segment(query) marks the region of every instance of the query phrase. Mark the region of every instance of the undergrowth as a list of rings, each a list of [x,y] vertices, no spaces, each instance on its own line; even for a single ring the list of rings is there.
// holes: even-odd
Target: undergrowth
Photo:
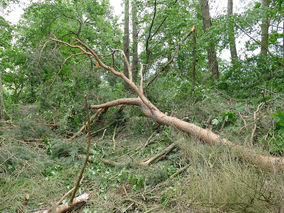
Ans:
[[[284,195],[284,185],[283,172],[268,172],[248,164],[238,158],[238,154],[223,146],[210,146],[191,136],[181,133],[177,129],[165,126],[157,127],[157,123],[145,118],[136,108],[125,108],[122,115],[118,116],[114,108],[110,114],[103,115],[100,122],[93,122],[93,136],[89,163],[84,174],[84,178],[78,193],[87,192],[90,196],[89,202],[77,211],[86,212],[279,212],[283,211]],[[63,194],[74,186],[85,157],[87,140],[85,133],[72,141],[66,140],[63,135],[56,134],[34,120],[27,118],[16,123],[12,126],[6,125],[1,125],[0,174],[0,212],[13,212],[18,211],[27,193],[30,197],[25,211],[31,211],[49,207],[61,198]],[[257,128],[253,136],[253,149],[260,153],[282,155],[280,148],[276,149],[270,138],[277,139],[277,135],[282,134],[281,109],[283,101],[271,100],[270,105],[266,105],[257,112],[257,121],[253,116],[257,106],[237,99],[230,99],[222,94],[210,92],[200,100],[171,108],[170,102],[161,105],[162,111],[167,111],[175,116],[209,129],[237,143],[247,146],[251,146],[249,140],[255,123]],[[156,162],[149,166],[142,166],[138,163],[146,160],[160,152],[172,143],[176,143],[176,148]],[[106,163],[102,160],[119,163],[116,167]],[[29,138],[42,139],[38,142],[27,140]],[[185,171],[178,173],[180,169],[185,167]],[[147,140],[152,135],[151,141]],[[272,112],[276,117],[271,116]]]

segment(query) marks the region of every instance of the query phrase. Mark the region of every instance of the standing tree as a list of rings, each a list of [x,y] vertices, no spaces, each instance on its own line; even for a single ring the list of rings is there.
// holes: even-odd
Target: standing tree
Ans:
[[[136,82],[138,70],[138,31],[137,27],[138,23],[137,12],[137,2],[138,1],[134,0],[132,2],[132,43],[132,56],[133,54],[132,63],[133,81]]]
[[[1,78],[2,73],[0,73],[0,120],[4,119],[4,103],[3,92],[2,77]]]
[[[262,21],[261,28],[261,49],[260,54],[264,56],[267,56],[268,50],[268,43],[269,35],[268,33],[269,29],[270,19],[266,11],[264,14],[264,17]],[[262,5],[264,9],[267,9],[269,7],[270,1],[271,0],[262,0]]]
[[[219,77],[218,64],[216,56],[216,52],[215,47],[213,40],[211,40],[210,43],[209,47],[207,50],[208,59],[209,69],[212,75],[212,80],[214,80],[214,78],[218,79]],[[199,0],[201,7],[202,16],[204,32],[206,33],[208,31],[212,24],[211,25],[211,20],[209,10],[208,0]]]
[[[4,119],[4,102],[3,91],[2,78],[4,73],[7,68],[11,68],[11,65],[10,60],[8,56],[10,54],[8,53],[12,51],[11,39],[12,41],[12,29],[9,23],[1,16],[0,17],[0,35],[1,33],[0,40],[0,87],[0,120],[3,119]]]
[[[123,42],[124,52],[127,59],[129,62],[129,0],[125,0],[124,3],[125,8],[124,24],[124,37]],[[128,78],[128,70],[126,60],[124,63],[124,73]],[[125,88],[129,90],[130,89],[129,85],[125,83]]]
[[[227,10],[228,22],[229,28],[228,26],[228,30],[229,44],[230,46],[231,60],[233,64],[235,59],[236,61],[238,57],[237,55],[237,52],[235,40],[235,36],[234,23],[232,19],[233,11],[233,0],[228,0]]]

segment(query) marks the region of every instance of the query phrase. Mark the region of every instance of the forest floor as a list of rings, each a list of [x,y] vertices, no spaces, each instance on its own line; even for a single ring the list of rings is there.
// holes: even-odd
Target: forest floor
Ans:
[[[82,183],[76,195],[86,193],[90,196],[88,202],[73,212],[223,212],[284,212],[284,180],[283,172],[275,171],[267,172],[240,160],[233,151],[224,146],[212,146],[202,143],[199,139],[180,132],[176,129],[165,126],[161,126],[142,116],[130,116],[131,112],[125,109],[125,119],[119,119],[113,123],[115,117],[92,123],[93,127],[89,162],[84,173]],[[86,132],[73,140],[67,140],[65,136],[46,126],[40,116],[36,115],[36,108],[26,106],[21,110],[22,118],[14,123],[0,123],[0,212],[11,212],[31,212],[49,208],[76,184],[77,179],[86,155],[87,139]],[[215,118],[221,121],[217,130],[222,135],[241,143],[250,137],[254,125],[253,113],[256,109],[252,108],[240,113],[227,106],[223,110],[230,120],[222,119],[222,115]],[[208,122],[214,119],[208,117],[209,112],[203,113],[202,109],[207,107],[204,102],[195,106],[196,113],[181,109],[177,116],[198,121],[200,126],[210,128]],[[149,165],[140,165],[170,146],[174,149],[161,155]],[[259,115],[258,127],[263,128],[270,123],[265,116]],[[262,153],[267,153],[264,147],[256,144],[253,148]],[[23,205],[26,195],[29,195],[28,203]],[[62,203],[67,203],[71,197],[67,197]],[[229,111],[235,114],[231,119]],[[260,131],[255,135],[260,137]],[[228,124],[234,121],[234,125]]]

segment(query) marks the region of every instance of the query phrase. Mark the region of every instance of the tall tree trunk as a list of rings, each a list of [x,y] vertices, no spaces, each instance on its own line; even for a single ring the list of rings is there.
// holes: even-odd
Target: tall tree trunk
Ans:
[[[129,61],[129,0],[124,0],[125,11],[124,22],[124,38],[123,40],[124,52],[126,56],[128,61]],[[124,73],[128,78],[128,70],[127,65],[124,61]],[[125,83],[125,87],[128,91],[130,89],[129,85]]]
[[[5,114],[4,113],[4,105],[3,90],[2,79],[2,75],[0,72],[0,120],[4,119]]]
[[[238,56],[237,55],[237,51],[236,47],[235,38],[234,24],[231,18],[231,17],[233,14],[233,0],[228,0],[227,10],[228,20],[228,26],[229,24],[228,31],[229,41],[231,57],[232,65],[236,59],[237,61]]]
[[[269,29],[270,19],[268,15],[265,15],[265,16],[262,21],[261,28],[261,49],[260,54],[264,56],[267,56],[268,50],[268,43],[269,35],[268,33]],[[263,7],[269,7],[270,0],[262,0]]]
[[[137,15],[137,9],[136,0],[133,0],[132,3],[132,43],[132,55],[133,53],[132,64],[133,80],[135,83],[137,79],[138,67],[138,35],[137,24],[138,20]]]
[[[216,52],[214,43],[211,39],[209,48],[207,49],[208,61],[209,65],[209,69],[212,75],[212,80],[220,78],[219,77],[218,64],[216,56]],[[201,10],[202,14],[203,24],[204,32],[207,32],[211,26],[211,20],[209,10],[208,0],[199,0],[201,6]]]
[[[193,90],[195,89],[196,79],[196,63],[197,59],[196,48],[197,41],[196,43],[196,30],[194,30],[193,35],[193,55],[192,70],[192,86]]]
[[[284,36],[282,39],[282,46],[283,56],[284,58]],[[284,35],[284,20],[283,20],[282,32]]]

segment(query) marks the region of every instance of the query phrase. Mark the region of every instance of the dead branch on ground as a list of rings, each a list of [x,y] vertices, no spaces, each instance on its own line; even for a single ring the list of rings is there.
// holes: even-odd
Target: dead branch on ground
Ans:
[[[139,162],[134,162],[133,164],[137,166],[147,166],[162,159],[171,151],[176,147],[176,144],[174,143],[164,149],[163,151],[147,159],[143,160]],[[108,165],[115,167],[123,167],[127,166],[130,162],[125,162],[123,163],[117,162],[110,160],[102,158],[102,162]]]
[[[257,110],[256,111],[255,110],[253,114],[254,116],[254,125],[250,138],[250,145],[253,146],[253,140],[254,136],[257,126],[257,114],[258,112],[264,104],[265,103],[262,103],[257,106]]]
[[[86,193],[83,194],[75,198],[74,199],[72,203],[73,204],[65,203],[67,204],[63,204],[58,207],[53,211],[50,211],[50,209],[47,210],[37,211],[33,213],[63,213],[71,210],[75,208],[77,208],[83,205],[88,201],[89,197],[90,196]]]
[[[140,161],[140,165],[149,165],[157,161],[158,161],[163,158],[171,151],[177,146],[175,145],[177,144],[173,143],[161,152],[148,159],[144,160],[141,163]]]
[[[185,166],[180,169],[172,175],[171,174],[170,179],[174,178],[175,177],[183,172],[188,168],[189,168],[191,164],[189,164]]]

